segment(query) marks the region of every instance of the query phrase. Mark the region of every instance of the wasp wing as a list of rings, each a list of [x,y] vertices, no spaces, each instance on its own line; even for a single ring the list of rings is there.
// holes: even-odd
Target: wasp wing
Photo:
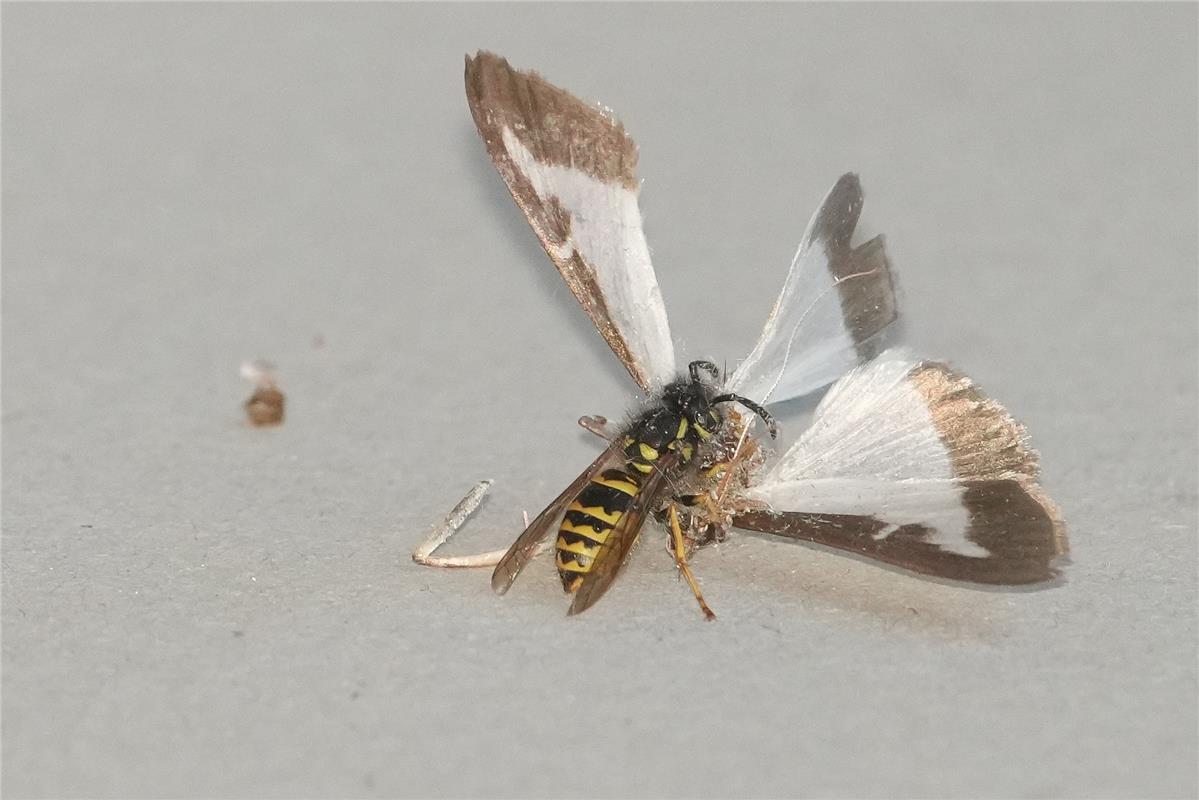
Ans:
[[[850,244],[864,203],[858,176],[846,174],[833,186],[807,227],[781,292],[754,349],[738,367],[729,381],[730,390],[759,401],[777,403],[819,389],[875,355],[879,339],[897,316],[891,267],[880,235],[855,248]]]
[[[594,475],[620,461],[622,441],[612,443],[558,496],[534,519],[515,541],[497,564],[492,575],[492,589],[501,595],[506,592],[529,561],[533,558],[540,543],[556,528],[570,503],[582,490]]]
[[[608,110],[582,101],[531,72],[515,71],[504,58],[482,51],[466,60],[466,94],[475,123],[493,162],[559,272],[592,321],[635,380],[646,393],[672,379],[676,367],[668,322],[643,231],[638,203],[637,148]]]
[[[631,506],[622,516],[595,556],[590,571],[584,574],[583,581],[574,595],[568,614],[573,615],[580,613],[594,605],[610,587],[621,569],[638,537],[647,515],[651,512],[665,479],[664,463],[660,462],[642,487]]]
[[[768,508],[736,514],[733,525],[819,543],[926,574],[981,583],[1022,584],[1049,580],[1057,574],[1052,562],[1068,551],[1063,523],[1053,502],[1039,489],[1037,455],[1028,446],[1025,430],[998,403],[989,399],[967,378],[938,363],[916,361],[891,350],[842,378],[823,399],[808,430],[759,483],[744,492],[747,498]]]

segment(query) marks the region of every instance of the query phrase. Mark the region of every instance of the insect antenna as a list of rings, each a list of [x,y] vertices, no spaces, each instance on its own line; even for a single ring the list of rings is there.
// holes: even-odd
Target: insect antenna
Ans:
[[[725,402],[736,402],[747,408],[760,417],[767,426],[770,435],[772,439],[777,438],[777,425],[773,416],[760,405],[735,393],[725,393],[714,398],[710,401],[713,405]]]

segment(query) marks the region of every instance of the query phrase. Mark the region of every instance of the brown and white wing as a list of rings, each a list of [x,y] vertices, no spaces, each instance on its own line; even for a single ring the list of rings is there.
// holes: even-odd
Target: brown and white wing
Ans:
[[[514,542],[495,567],[492,577],[492,589],[499,594],[505,594],[522,570],[536,554],[538,546],[561,522],[567,507],[598,472],[620,463],[623,442],[618,440],[613,442],[533,520]]]
[[[846,174],[837,181],[808,225],[779,296],[755,347],[730,378],[728,389],[763,403],[778,403],[819,389],[875,355],[882,335],[897,316],[891,269],[881,235],[855,247],[850,244],[863,206],[862,188],[856,175]]]
[[[926,574],[988,584],[1028,584],[1055,578],[1054,560],[1068,552],[1065,529],[1056,507],[1039,487],[1036,453],[1029,448],[1025,431],[998,403],[985,397],[969,379],[938,363],[916,361],[891,350],[844,376],[822,400],[810,428],[746,496],[767,509],[737,514],[735,526],[820,543]]]
[[[675,377],[674,351],[667,318],[645,238],[638,204],[637,147],[619,122],[606,109],[582,101],[532,72],[514,70],[504,58],[482,51],[466,60],[466,93],[471,112],[490,157],[554,264],[603,337],[646,393]]]

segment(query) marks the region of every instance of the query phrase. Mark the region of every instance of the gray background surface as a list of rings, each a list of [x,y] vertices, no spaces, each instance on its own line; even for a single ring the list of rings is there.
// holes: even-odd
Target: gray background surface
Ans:
[[[6,4],[3,25],[3,788],[6,795],[474,795],[1195,796],[1196,788],[1196,6],[1128,6],[34,6]],[[809,214],[842,170],[862,174],[872,226],[885,231],[901,278],[909,339],[921,352],[953,360],[1029,424],[1071,531],[1074,562],[1065,585],[1038,592],[982,592],[924,581],[790,543],[745,535],[696,559],[718,622],[704,625],[656,533],[647,537],[619,585],[592,612],[570,621],[551,566],[543,561],[501,600],[480,572],[437,572],[412,565],[407,552],[478,477],[497,477],[496,490],[458,549],[503,545],[596,451],[573,422],[580,413],[621,414],[632,387],[546,260],[477,142],[461,88],[462,54],[486,46],[618,111],[641,145],[647,231],[682,354],[737,362],[757,336]],[[243,422],[237,366],[247,356],[275,359],[291,403],[284,427],[257,431]],[[782,417],[792,438],[802,418],[793,408]]]

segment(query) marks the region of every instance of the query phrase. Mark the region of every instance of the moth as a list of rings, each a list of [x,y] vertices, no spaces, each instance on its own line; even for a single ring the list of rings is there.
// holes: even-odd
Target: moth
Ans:
[[[479,504],[490,482],[480,483],[414,553],[415,561],[436,566],[493,566],[492,587],[502,595],[554,533],[555,562],[574,615],[588,608],[611,586],[646,523],[654,517],[668,529],[670,550],[706,617],[714,618],[689,567],[689,554],[739,528],[815,543],[910,572],[979,584],[1020,585],[1054,580],[1057,560],[1068,552],[1064,526],[1056,507],[1038,485],[1038,461],[1023,427],[969,379],[941,363],[916,359],[903,350],[883,349],[883,337],[897,317],[892,269],[882,235],[857,245],[852,242],[864,199],[857,176],[842,175],[808,224],[774,307],[753,350],[727,375],[705,360],[680,367],[641,223],[636,145],[608,109],[584,102],[532,72],[518,71],[493,53],[466,58],[466,94],[472,115],[490,158],[569,288],[647,399],[644,410],[619,428],[596,416],[579,422],[608,441],[604,452],[534,518],[508,550],[450,559],[433,555]],[[761,420],[772,439],[777,431],[768,407],[830,387],[804,433],[776,459],[754,426]]]

